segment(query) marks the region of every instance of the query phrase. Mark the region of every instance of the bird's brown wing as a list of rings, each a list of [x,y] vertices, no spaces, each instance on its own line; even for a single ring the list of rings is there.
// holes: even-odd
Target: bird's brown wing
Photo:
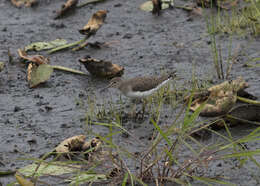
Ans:
[[[159,84],[166,80],[170,78],[168,75],[164,75],[166,76],[156,77],[143,77],[131,79],[128,81],[131,81],[133,86],[132,85],[132,90],[135,91],[141,91],[141,92],[149,90],[156,88]]]

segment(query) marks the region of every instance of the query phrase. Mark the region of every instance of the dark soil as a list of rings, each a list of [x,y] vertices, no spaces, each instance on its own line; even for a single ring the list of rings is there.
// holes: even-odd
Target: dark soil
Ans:
[[[6,66],[0,75],[0,170],[16,169],[26,165],[31,162],[19,158],[37,158],[42,154],[49,152],[61,141],[72,136],[88,132],[85,122],[86,114],[90,108],[87,102],[88,98],[95,99],[99,104],[106,100],[111,99],[116,106],[120,93],[114,89],[99,94],[99,89],[107,85],[107,80],[98,79],[90,76],[87,77],[56,71],[48,82],[34,89],[29,88],[26,78],[26,65],[19,61],[17,50],[32,42],[53,40],[61,37],[71,42],[80,40],[82,36],[77,31],[83,27],[94,12],[101,9],[109,10],[105,24],[90,41],[110,42],[115,41],[110,46],[99,49],[89,48],[76,52],[70,50],[62,51],[49,55],[52,64],[64,66],[84,71],[88,73],[78,60],[86,55],[99,59],[109,60],[124,67],[125,71],[124,77],[128,78],[143,75],[159,74],[163,71],[177,70],[178,79],[174,82],[179,86],[189,86],[194,71],[199,80],[216,80],[216,74],[213,64],[213,56],[211,52],[210,39],[207,33],[205,17],[193,15],[181,9],[166,9],[159,17],[140,10],[139,5],[145,1],[141,0],[124,1],[120,0],[108,0],[103,3],[88,6],[78,9],[62,19],[55,20],[53,11],[59,9],[64,0],[55,1],[41,0],[35,8],[25,8],[17,9],[7,0],[0,0],[0,61],[5,62]],[[232,43],[232,53],[239,44],[241,51],[231,73],[231,79],[242,75],[251,86],[246,90],[260,98],[260,69],[242,67],[249,57],[258,57],[260,48],[259,38],[233,36]],[[252,162],[248,162],[243,168],[239,170],[239,162],[234,159],[222,161],[216,161],[209,166],[207,173],[211,178],[217,177],[224,178],[238,185],[260,185],[259,170]],[[126,121],[123,125],[127,127],[138,138],[147,144],[153,128],[149,121],[139,122]],[[146,148],[133,142],[121,135],[114,142],[127,148],[132,152],[141,151]],[[246,135],[256,127],[250,126],[241,126],[230,129],[234,138],[240,138]],[[230,42],[228,35],[218,36],[217,42],[221,45],[223,58],[228,59],[228,46]],[[173,120],[175,111],[170,108],[165,108],[162,113],[170,116],[161,123],[169,123]],[[0,177],[0,182],[3,186],[15,180],[13,176]],[[92,130],[96,133],[103,135],[109,131],[105,128],[92,126]],[[260,143],[256,141],[247,145],[250,150],[260,149]],[[211,145],[218,140],[216,136],[212,136],[206,143]],[[8,48],[13,58],[12,63],[8,59]],[[128,98],[122,97],[124,105],[130,102]],[[260,163],[260,156],[254,158]],[[183,0],[175,3],[184,4]],[[190,155],[183,152],[184,157]]]

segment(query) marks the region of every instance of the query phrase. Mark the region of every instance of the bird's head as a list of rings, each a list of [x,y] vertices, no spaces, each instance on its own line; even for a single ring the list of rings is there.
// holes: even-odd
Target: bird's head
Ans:
[[[118,77],[114,77],[116,78],[111,79],[109,85],[104,88],[100,90],[101,92],[107,89],[108,88],[118,88],[120,85],[122,81],[122,78]]]

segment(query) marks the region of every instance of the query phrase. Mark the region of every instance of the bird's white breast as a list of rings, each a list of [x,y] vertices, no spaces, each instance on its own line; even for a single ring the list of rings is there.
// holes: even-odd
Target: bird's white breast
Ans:
[[[152,94],[166,84],[170,79],[170,78],[164,81],[156,87],[150,90],[146,91],[136,91],[134,92],[130,90],[130,91],[125,93],[125,96],[132,98],[142,98],[148,96]]]

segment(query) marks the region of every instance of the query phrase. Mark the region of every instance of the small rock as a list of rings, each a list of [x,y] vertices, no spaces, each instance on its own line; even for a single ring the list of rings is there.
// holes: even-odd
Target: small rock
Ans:
[[[29,145],[30,144],[37,144],[37,140],[33,138],[27,141]]]
[[[120,3],[118,3],[113,6],[115,7],[121,7],[123,5]]]
[[[133,36],[133,34],[127,33],[123,36],[123,39],[131,39]]]
[[[53,28],[60,29],[64,28],[67,26],[65,24],[61,22],[61,23],[54,22],[49,25],[49,26]]]
[[[18,111],[22,110],[19,106],[15,106],[14,108],[14,112],[18,112]]]

